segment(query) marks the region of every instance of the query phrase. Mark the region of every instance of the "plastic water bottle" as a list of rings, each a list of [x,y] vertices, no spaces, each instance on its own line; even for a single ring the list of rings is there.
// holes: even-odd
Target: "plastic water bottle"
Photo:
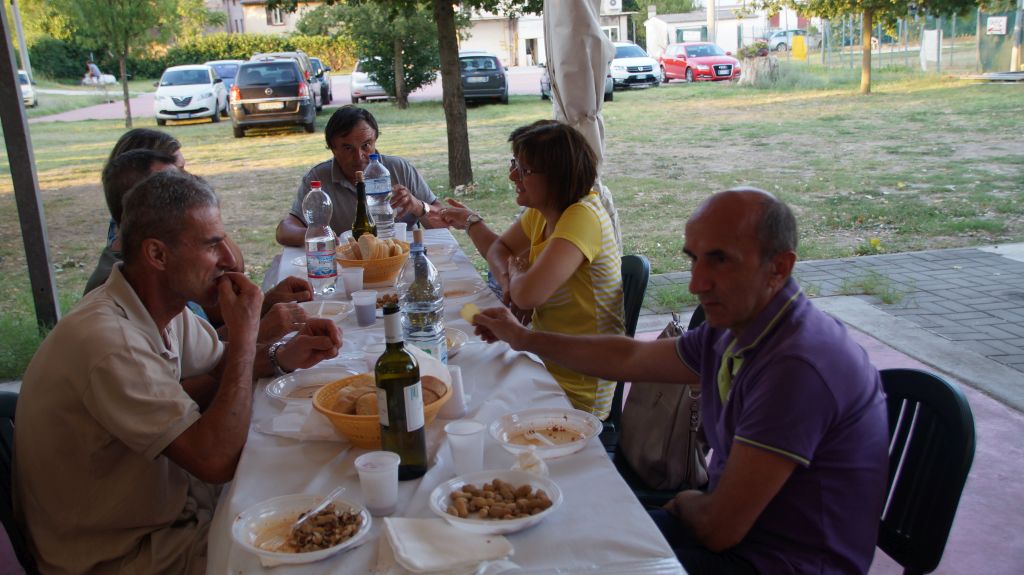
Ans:
[[[372,153],[370,157],[370,162],[364,172],[364,178],[370,215],[377,228],[377,236],[380,240],[393,237],[394,212],[390,204],[392,189],[392,184],[390,172],[380,161],[379,153]]]
[[[446,364],[448,359],[448,350],[444,318],[444,294],[442,282],[439,274],[426,255],[422,240],[423,232],[418,228],[414,233],[414,241],[410,247],[409,262],[403,270],[398,282],[404,289],[401,298],[403,316],[402,324],[406,342]]]
[[[303,199],[302,207],[307,226],[305,237],[305,246],[308,278],[316,297],[333,294],[337,277],[337,266],[335,258],[337,239],[330,225],[333,207],[329,196],[322,190],[320,181],[312,181],[310,190]]]

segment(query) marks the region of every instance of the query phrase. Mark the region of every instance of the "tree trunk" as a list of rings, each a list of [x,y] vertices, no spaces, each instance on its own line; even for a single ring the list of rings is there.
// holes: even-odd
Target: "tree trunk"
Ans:
[[[448,145],[449,186],[452,190],[457,186],[471,183],[473,178],[468,137],[467,117],[458,59],[458,46],[453,4],[448,0],[434,0],[434,16],[437,23],[443,94],[443,107],[445,111]]]
[[[404,78],[403,45],[400,38],[394,39],[394,62],[393,66],[394,76],[394,82],[397,107],[403,110],[408,108],[408,94],[405,87]]]
[[[123,95],[123,100],[125,112],[125,125],[126,129],[132,129],[132,119],[129,94],[128,82],[126,70],[127,50],[125,50],[120,54],[119,61],[119,66]],[[102,82],[102,78],[97,78],[98,81]],[[105,88],[103,93],[106,93]]]
[[[861,78],[860,93],[866,95],[871,93],[871,59],[872,55],[871,50],[871,44],[873,20],[873,9],[865,9],[863,13],[862,24],[862,71]]]

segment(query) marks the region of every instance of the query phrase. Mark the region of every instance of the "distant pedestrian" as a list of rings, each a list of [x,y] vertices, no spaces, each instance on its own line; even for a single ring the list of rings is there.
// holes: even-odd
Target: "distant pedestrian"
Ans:
[[[97,85],[101,84],[101,78],[102,74],[100,70],[93,60],[90,59],[86,61],[86,73],[83,79],[83,83],[88,84],[93,84]]]

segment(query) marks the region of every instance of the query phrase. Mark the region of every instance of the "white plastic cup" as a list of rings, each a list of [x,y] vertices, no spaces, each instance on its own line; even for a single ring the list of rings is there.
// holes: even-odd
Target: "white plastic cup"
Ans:
[[[449,423],[444,427],[448,438],[455,474],[459,476],[469,473],[480,471],[483,467],[484,432],[485,426],[481,423],[474,420],[457,420]]]
[[[407,241],[407,222],[399,222],[394,222],[393,235],[394,238],[403,241]]]
[[[376,321],[376,308],[377,292],[374,290],[361,290],[352,293],[352,299],[356,314],[357,324],[362,327],[374,325]]]
[[[348,268],[341,268],[339,274],[341,277],[346,293],[350,298],[352,294],[363,289],[364,268],[360,267],[352,267]]]
[[[384,516],[393,514],[397,508],[398,498],[398,469],[401,458],[397,453],[386,451],[373,451],[360,456],[354,461],[358,474],[364,503],[369,512],[375,516]]]
[[[452,388],[452,396],[440,409],[438,415],[443,419],[457,419],[465,416],[466,410],[466,397],[464,393],[462,376],[460,367],[456,365],[449,365],[447,366],[451,376]]]

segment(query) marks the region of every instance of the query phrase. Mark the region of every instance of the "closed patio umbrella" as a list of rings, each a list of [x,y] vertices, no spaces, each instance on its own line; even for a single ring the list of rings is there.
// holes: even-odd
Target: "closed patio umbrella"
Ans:
[[[602,0],[545,0],[543,10],[547,63],[551,85],[551,96],[555,119],[567,123],[581,132],[598,155],[598,180],[596,185],[603,204],[612,220],[617,242],[621,252],[621,238],[617,214],[610,191],[601,182],[604,160],[604,126],[601,114],[605,80],[610,62],[614,56],[614,46],[601,29],[599,17]]]

